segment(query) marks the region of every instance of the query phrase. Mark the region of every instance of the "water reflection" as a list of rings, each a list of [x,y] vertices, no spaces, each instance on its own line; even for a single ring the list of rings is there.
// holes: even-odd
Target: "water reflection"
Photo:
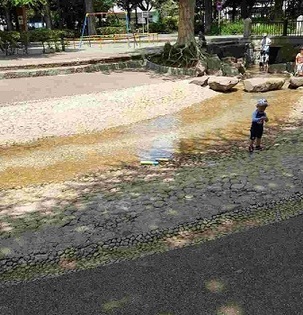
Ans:
[[[162,158],[171,158],[175,150],[176,144],[178,137],[178,131],[180,127],[180,123],[179,119],[175,116],[163,116],[135,125],[129,129],[129,132],[136,133],[139,135],[142,135],[151,139],[148,146],[144,147],[137,146],[136,150],[136,154],[140,160],[149,160],[153,161]]]

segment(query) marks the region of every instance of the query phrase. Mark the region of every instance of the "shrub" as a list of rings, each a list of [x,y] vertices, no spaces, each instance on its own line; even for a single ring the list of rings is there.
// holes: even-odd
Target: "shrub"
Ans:
[[[244,31],[244,23],[245,22],[241,21],[234,22],[225,21],[221,23],[220,28],[217,22],[214,22],[211,26],[211,32],[210,30],[211,35],[220,35],[218,34],[225,35],[242,35]]]
[[[104,35],[121,34],[125,34],[126,32],[126,27],[101,27],[96,29],[98,35]]]
[[[158,23],[153,23],[149,24],[149,32],[152,33],[164,33],[165,31],[165,25],[161,22],[156,22]]]
[[[237,21],[239,22],[230,23],[232,22],[223,23],[223,25],[221,27],[221,34],[224,35],[242,35],[244,32],[244,22],[242,21]]]
[[[18,42],[20,39],[20,33],[18,32],[12,31],[6,32],[8,31],[0,31],[0,49],[8,55],[9,54],[13,54],[18,46]]]
[[[170,32],[179,30],[178,29],[178,24],[179,20],[178,16],[168,16],[164,18],[163,17],[163,22],[165,29],[165,31]]]

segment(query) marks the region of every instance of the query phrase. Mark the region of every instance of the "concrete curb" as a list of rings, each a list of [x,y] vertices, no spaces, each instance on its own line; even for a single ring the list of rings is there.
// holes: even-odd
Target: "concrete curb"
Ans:
[[[34,77],[46,76],[65,75],[77,73],[105,72],[119,70],[133,69],[142,68],[143,66],[143,59],[135,60],[123,61],[124,62],[105,63],[98,63],[74,66],[64,67],[59,68],[37,69],[26,69],[13,71],[9,71],[0,73],[0,80],[7,79],[17,78]]]
[[[111,57],[106,57],[86,59],[81,59],[83,60],[76,59],[68,61],[54,62],[53,63],[49,62],[38,64],[13,65],[11,66],[0,66],[0,72],[16,70],[33,70],[43,68],[54,68],[58,67],[77,66],[85,65],[102,64],[106,64],[118,62],[124,62],[132,60],[138,60],[142,59],[142,54],[130,54],[128,55],[117,56]]]

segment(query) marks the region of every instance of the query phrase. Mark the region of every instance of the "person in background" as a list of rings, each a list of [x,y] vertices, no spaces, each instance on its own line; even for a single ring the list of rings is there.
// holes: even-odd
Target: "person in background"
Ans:
[[[268,71],[269,54],[270,50],[271,40],[268,36],[267,33],[264,33],[261,41],[261,45],[260,62],[260,71]]]
[[[296,64],[295,75],[303,76],[303,47],[300,47],[300,51],[296,56],[295,62]]]

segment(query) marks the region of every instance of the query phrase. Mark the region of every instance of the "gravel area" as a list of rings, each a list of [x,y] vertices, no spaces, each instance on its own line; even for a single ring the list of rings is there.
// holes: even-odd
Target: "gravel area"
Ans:
[[[167,114],[171,114],[218,94],[208,88],[203,88],[193,84],[189,84],[190,80],[184,80],[177,82],[168,82],[146,86],[141,86],[114,91],[64,97],[55,99],[26,102],[0,108],[0,122],[1,128],[0,145],[9,145],[15,143],[23,143],[51,136],[65,136],[87,132],[100,131],[105,129],[129,124]]]

